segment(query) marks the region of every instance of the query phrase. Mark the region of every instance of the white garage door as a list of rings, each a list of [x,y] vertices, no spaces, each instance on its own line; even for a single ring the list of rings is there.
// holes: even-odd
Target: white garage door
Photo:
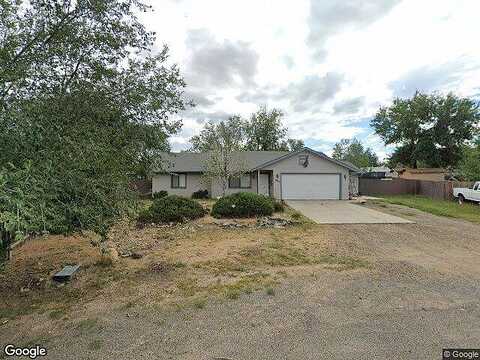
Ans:
[[[340,174],[282,174],[281,179],[282,195],[282,199],[289,200],[287,199],[293,200],[326,199],[338,200],[340,195]]]

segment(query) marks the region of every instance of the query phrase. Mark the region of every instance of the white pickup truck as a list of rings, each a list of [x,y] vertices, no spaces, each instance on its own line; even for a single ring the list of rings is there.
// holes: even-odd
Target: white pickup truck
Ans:
[[[458,200],[459,204],[463,204],[464,201],[467,200],[471,201],[480,202],[480,181],[478,181],[474,183],[473,187],[469,188],[453,188],[453,193],[454,197],[458,198]]]

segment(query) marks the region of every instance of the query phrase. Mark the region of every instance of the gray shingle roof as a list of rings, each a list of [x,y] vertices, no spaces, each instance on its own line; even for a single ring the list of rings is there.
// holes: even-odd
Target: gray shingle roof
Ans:
[[[162,169],[157,170],[157,172],[200,172],[204,171],[206,162],[208,158],[208,153],[181,152],[182,153],[164,153],[162,156]],[[286,151],[242,151],[234,154],[239,160],[240,158],[247,168],[252,169],[267,162],[278,158],[289,153]]]
[[[303,151],[307,151],[328,160],[338,164],[356,172],[361,172],[358,168],[349,162],[336,160],[331,158],[325,154],[306,147],[295,152],[281,151],[243,151],[235,153],[234,156],[246,167],[253,170],[257,169],[266,164],[272,164],[285,158],[288,158]],[[167,172],[204,172],[209,153],[180,152],[182,153],[164,153],[162,156],[162,169],[158,169],[156,173]]]

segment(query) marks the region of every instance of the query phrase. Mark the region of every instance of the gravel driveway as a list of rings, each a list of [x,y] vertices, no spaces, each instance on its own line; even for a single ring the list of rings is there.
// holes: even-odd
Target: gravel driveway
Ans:
[[[389,205],[375,210],[414,220],[416,224],[362,225],[318,225],[318,231],[324,231],[337,248],[338,253],[354,254],[368,258],[373,265],[371,269],[340,272],[312,266],[308,275],[292,276],[275,289],[275,295],[259,292],[243,295],[238,300],[209,302],[204,309],[191,309],[174,312],[157,309],[134,308],[106,311],[98,323],[98,329],[87,336],[78,336],[73,328],[51,344],[50,358],[57,359],[243,359],[441,359],[441,348],[455,347],[480,348],[480,226],[462,221],[437,217],[399,206]],[[87,349],[94,338],[103,344],[101,349]]]

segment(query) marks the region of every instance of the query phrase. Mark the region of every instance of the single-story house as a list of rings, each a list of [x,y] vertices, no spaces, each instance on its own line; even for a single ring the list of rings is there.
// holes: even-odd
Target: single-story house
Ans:
[[[404,179],[415,180],[440,181],[444,181],[449,175],[449,171],[445,169],[441,168],[419,168],[415,169],[411,168],[398,168],[396,170],[400,178]]]
[[[235,157],[242,160],[247,170],[241,177],[229,179],[227,194],[239,192],[252,192],[265,195],[284,200],[303,199],[348,199],[358,188],[358,174],[360,170],[351,164],[334,159],[320,152],[306,147],[298,151],[293,152],[271,151],[244,151],[235,153]],[[180,153],[164,153],[162,158],[163,169],[155,172],[152,177],[152,194],[164,190],[171,194],[190,196],[194,192],[207,189],[211,197],[218,197],[223,195],[221,181],[215,179],[207,180],[204,175],[205,167],[209,157],[209,153],[182,152]]]

